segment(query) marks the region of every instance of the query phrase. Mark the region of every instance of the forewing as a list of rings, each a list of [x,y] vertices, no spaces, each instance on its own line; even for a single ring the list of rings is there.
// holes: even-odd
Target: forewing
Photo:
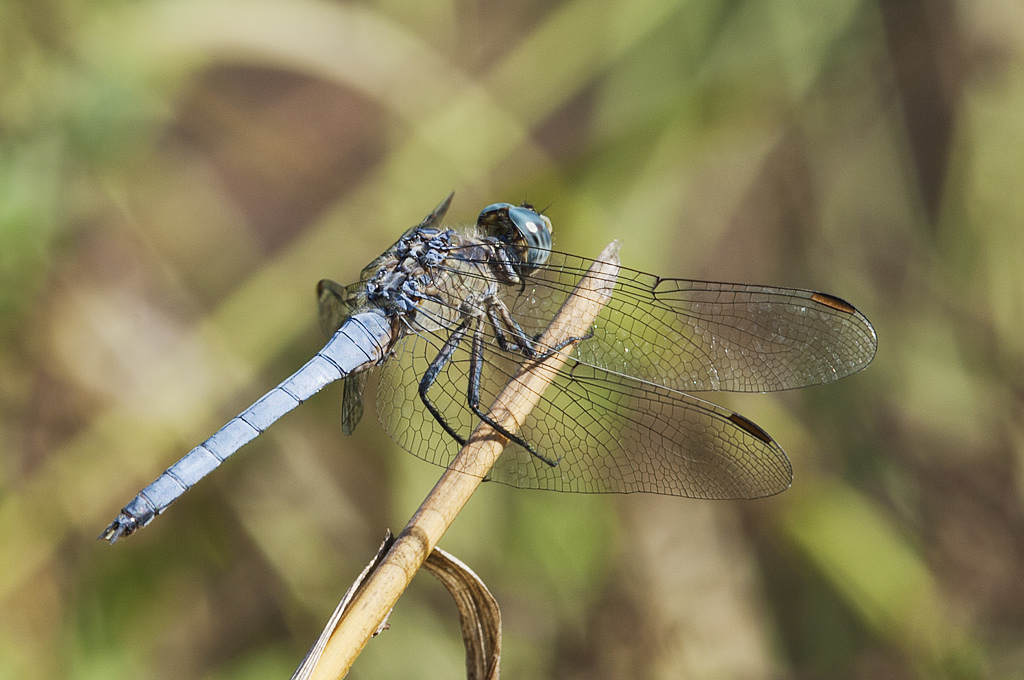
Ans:
[[[612,298],[595,322],[593,337],[580,343],[574,358],[592,366],[681,391],[708,391],[767,392],[832,382],[864,368],[874,356],[877,342],[874,330],[864,315],[844,301],[829,295],[805,290],[677,279],[665,279],[622,267],[614,286]],[[503,297],[513,316],[531,336],[541,333],[593,261],[568,254],[552,252],[546,264],[526,277],[522,284],[503,286]]]

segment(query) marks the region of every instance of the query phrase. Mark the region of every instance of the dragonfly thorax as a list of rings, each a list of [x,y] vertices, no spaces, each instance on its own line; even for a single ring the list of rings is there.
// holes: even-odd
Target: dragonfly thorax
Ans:
[[[389,314],[414,314],[418,303],[428,294],[427,289],[432,278],[431,271],[445,262],[455,233],[451,231],[440,231],[432,229],[416,229],[408,232],[381,258],[375,263],[378,268],[373,275],[366,280],[365,293],[367,302],[384,310]]]

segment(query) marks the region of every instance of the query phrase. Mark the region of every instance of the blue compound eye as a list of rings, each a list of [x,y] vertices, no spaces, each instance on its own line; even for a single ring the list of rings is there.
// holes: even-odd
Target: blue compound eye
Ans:
[[[546,216],[540,214],[527,204],[516,206],[506,203],[496,203],[487,207],[481,212],[477,222],[480,229],[489,236],[493,236],[517,247],[520,256],[526,266],[531,269],[541,266],[547,261],[552,244],[552,224]]]

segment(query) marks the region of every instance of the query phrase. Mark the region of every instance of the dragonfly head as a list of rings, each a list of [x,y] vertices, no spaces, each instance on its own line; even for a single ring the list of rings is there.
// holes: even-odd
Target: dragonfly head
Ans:
[[[527,202],[518,207],[508,203],[496,203],[486,207],[480,214],[477,221],[478,228],[488,236],[494,237],[512,247],[527,270],[532,270],[546,263],[552,244],[552,226],[549,219],[538,212]]]

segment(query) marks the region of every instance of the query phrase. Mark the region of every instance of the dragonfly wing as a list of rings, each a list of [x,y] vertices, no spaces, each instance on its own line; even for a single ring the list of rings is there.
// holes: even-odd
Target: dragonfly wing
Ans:
[[[319,316],[322,328],[326,334],[331,335],[340,328],[343,323],[361,305],[360,291],[365,287],[361,282],[345,286],[328,279],[322,279],[317,286]]]
[[[684,393],[610,373],[570,359],[518,431],[542,456],[559,462],[553,467],[515,443],[509,445],[487,478],[516,487],[590,493],[649,492],[697,498],[754,498],[776,494],[789,486],[793,472],[783,450],[759,427],[733,412]],[[423,405],[418,393],[418,380],[445,340],[443,333],[422,333],[401,339],[392,358],[382,369],[377,405],[383,426],[402,447],[421,458],[441,466],[449,466],[461,446],[442,429]],[[480,421],[467,405],[469,347],[468,338],[441,372],[428,395],[453,429],[466,438]],[[486,411],[520,365],[521,357],[488,347],[480,387],[482,408]]]
[[[401,447],[426,461],[446,467],[461,447],[441,426],[427,409],[419,395],[419,384],[429,365],[437,356],[451,331],[444,329],[432,332],[423,330],[406,335],[395,344],[392,357],[380,368],[376,403],[379,418],[384,428]],[[464,438],[468,437],[479,422],[479,418],[468,408],[467,397],[471,340],[467,337],[453,354],[447,366],[438,373],[428,396],[450,426]],[[489,407],[495,391],[491,382],[485,380],[486,395],[481,397],[485,409]],[[486,374],[493,374],[493,367],[488,365]],[[514,365],[505,370],[510,376]]]
[[[866,318],[851,305],[835,297],[811,291],[749,285],[656,278],[640,272],[625,272],[595,328],[599,343],[580,343],[579,359],[590,364],[683,391],[769,392],[832,382],[865,368],[875,355],[877,342],[874,330]]]
[[[761,286],[663,278],[621,267],[611,298],[595,323],[593,337],[580,343],[575,356],[579,361],[605,370],[682,391],[710,391],[767,392],[832,382],[864,368],[872,360],[878,343],[873,328],[863,314],[841,299],[812,291]],[[513,316],[531,336],[541,333],[593,261],[564,253],[552,252],[546,264],[524,277],[523,283],[503,286],[503,297]]]
[[[424,218],[417,229],[428,228],[441,228],[441,224],[445,215],[450,207],[454,194],[453,190],[439,203],[435,209]]]
[[[363,414],[363,394],[368,374],[367,370],[359,373],[348,376],[343,383],[342,414],[342,430],[345,435],[349,435],[353,433]]]
[[[736,413],[684,393],[703,390],[770,391],[831,382],[865,367],[875,354],[876,334],[866,318],[846,302],[825,294],[793,289],[660,278],[624,267],[614,282],[612,298],[600,314],[591,335],[580,340],[570,360],[517,431],[540,455],[514,443],[507,448],[488,478],[518,487],[583,492],[651,492],[699,498],[753,498],[781,492],[791,483],[791,467],[782,449],[762,429]],[[477,248],[449,252],[450,260],[436,267],[430,297],[422,300],[406,334],[383,367],[377,404],[384,428],[403,448],[434,464],[449,466],[460,447],[422,403],[419,382],[464,314],[462,300],[478,299],[499,282]],[[593,261],[553,251],[546,264],[515,284],[499,285],[499,298],[518,327],[516,338],[539,337]],[[480,420],[468,405],[471,332],[437,373],[427,395],[449,429],[466,439]],[[481,408],[485,411],[525,360],[524,352],[502,350],[491,322],[502,323],[497,315],[481,319],[485,335],[479,391]]]
[[[621,493],[644,492],[704,499],[749,499],[774,495],[790,487],[792,471],[788,458],[776,442],[758,426],[736,413],[690,395],[595,369],[585,364],[571,362],[552,384],[521,429],[522,436],[547,458],[557,453],[558,464],[553,467],[516,445],[508,446],[489,476],[492,480],[513,486],[587,493]]]

